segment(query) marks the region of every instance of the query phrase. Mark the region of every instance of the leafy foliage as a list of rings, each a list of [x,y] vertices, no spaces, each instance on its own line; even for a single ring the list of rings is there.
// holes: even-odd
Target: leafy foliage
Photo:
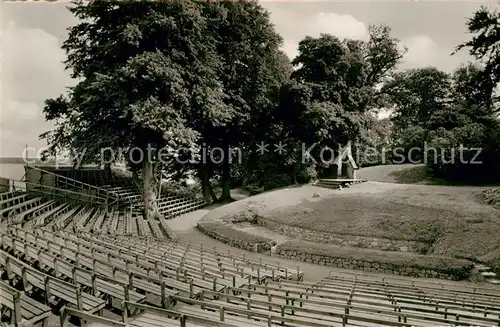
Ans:
[[[165,1],[146,2],[130,0],[120,1],[93,0],[74,2],[70,10],[80,22],[71,28],[63,47],[67,54],[66,66],[78,83],[65,94],[47,101],[44,110],[47,119],[56,122],[56,129],[44,134],[52,146],[51,151],[71,150],[75,154],[84,154],[84,163],[117,158],[103,157],[103,147],[124,154],[129,166],[144,183],[145,195],[155,193],[158,178],[163,175],[178,181],[190,176],[198,176],[205,199],[213,201],[230,201],[230,188],[237,185],[257,190],[264,190],[296,183],[307,182],[321,175],[328,164],[304,160],[303,147],[319,144],[310,152],[315,158],[325,146],[336,149],[350,140],[357,144],[356,153],[360,166],[384,162],[383,148],[390,145],[403,148],[406,158],[411,147],[422,147],[425,142],[441,149],[462,144],[485,148],[484,159],[491,163],[499,157],[494,88],[498,82],[498,13],[480,9],[468,23],[469,32],[478,34],[457,49],[467,48],[480,62],[461,66],[451,75],[432,67],[397,71],[398,65],[405,52],[387,26],[370,26],[368,41],[342,39],[327,34],[304,38],[299,44],[299,55],[291,62],[280,49],[282,41],[274,29],[267,12],[255,0],[203,2]],[[442,160],[431,167],[436,174],[451,178],[461,173],[462,165],[451,169]],[[393,119],[378,121],[373,115],[379,108],[394,108]],[[267,153],[259,154],[257,143],[271,144]],[[217,200],[212,183],[221,184],[222,196]],[[136,148],[151,155],[152,163],[139,156]],[[280,154],[274,153],[273,145],[282,143],[284,152]],[[230,149],[240,149],[235,155]]]

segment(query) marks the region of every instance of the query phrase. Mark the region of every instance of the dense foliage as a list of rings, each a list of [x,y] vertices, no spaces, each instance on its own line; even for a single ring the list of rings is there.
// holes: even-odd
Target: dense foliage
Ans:
[[[407,151],[426,142],[438,148],[462,145],[469,147],[488,147],[482,156],[492,162],[499,156],[494,88],[498,82],[498,14],[480,10],[468,23],[469,32],[480,33],[465,45],[478,59],[478,63],[465,65],[450,75],[432,67],[398,72],[397,67],[405,52],[386,26],[370,26],[368,41],[345,40],[326,34],[314,38],[308,36],[299,43],[299,55],[291,61],[280,49],[282,40],[274,29],[267,12],[255,1],[116,1],[95,0],[74,2],[70,10],[81,21],[71,28],[63,47],[67,54],[66,66],[79,82],[65,94],[55,99],[47,99],[44,111],[47,119],[56,121],[56,129],[45,134],[54,152],[69,149],[87,162],[119,160],[121,152],[137,178],[143,181],[146,215],[157,215],[155,204],[160,176],[166,175],[177,181],[193,175],[198,178],[205,198],[211,201],[230,201],[230,187],[243,186],[255,192],[310,180],[323,173],[330,166],[319,159],[325,146],[335,150],[351,139],[357,146],[355,151],[361,166],[387,162],[393,157],[382,152],[388,146],[400,146]],[[465,168],[439,160],[429,165],[437,175],[453,178],[462,174]],[[392,120],[377,120],[375,112],[381,108],[394,108]],[[310,150],[311,158],[304,158],[304,147]],[[275,151],[277,144],[282,144],[282,151]],[[496,165],[485,165],[492,171]],[[261,142],[269,145],[262,149]]]
[[[469,48],[469,53],[477,58],[477,62],[464,64],[456,69],[451,75],[432,67],[410,70],[397,73],[392,81],[383,87],[388,90],[390,101],[396,111],[393,116],[394,128],[394,145],[403,148],[405,162],[425,162],[431,173],[437,177],[452,181],[471,183],[487,183],[500,182],[500,142],[498,114],[498,96],[496,88],[500,79],[500,13],[490,12],[485,8],[481,8],[467,23],[469,31],[474,34],[473,39],[461,45],[457,49]]]

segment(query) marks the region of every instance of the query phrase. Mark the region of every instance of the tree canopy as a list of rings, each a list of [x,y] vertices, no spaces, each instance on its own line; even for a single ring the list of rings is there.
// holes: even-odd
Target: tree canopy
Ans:
[[[210,201],[230,201],[230,187],[241,185],[261,190],[307,181],[321,174],[330,165],[314,160],[304,160],[303,146],[322,145],[311,149],[311,156],[317,157],[324,146],[335,149],[349,141],[358,142],[360,151],[388,146],[401,146],[407,149],[427,142],[441,148],[462,144],[486,147],[485,158],[495,158],[498,148],[495,88],[499,80],[498,13],[480,9],[467,23],[468,30],[476,35],[456,49],[467,48],[478,61],[460,66],[451,75],[434,67],[400,70],[398,66],[406,51],[392,35],[389,26],[370,26],[368,41],[340,39],[332,35],[306,36],[299,44],[297,57],[291,61],[281,50],[282,39],[275,31],[268,12],[255,1],[117,1],[94,0],[73,2],[70,10],[80,22],[71,28],[63,47],[67,54],[66,66],[78,83],[60,97],[46,100],[44,111],[47,119],[57,122],[55,130],[44,134],[54,151],[69,149],[84,156],[84,162],[111,162],[122,151],[137,180],[142,180],[146,216],[157,216],[158,172],[164,172],[176,180],[194,174],[199,180],[205,198]],[[451,175],[449,167],[440,161],[430,166],[435,173],[452,178],[464,168],[455,165]],[[380,108],[391,108],[394,112],[390,120],[379,121],[375,115]],[[283,151],[272,151],[275,144],[283,144]],[[257,146],[262,142],[269,144],[267,152]]]

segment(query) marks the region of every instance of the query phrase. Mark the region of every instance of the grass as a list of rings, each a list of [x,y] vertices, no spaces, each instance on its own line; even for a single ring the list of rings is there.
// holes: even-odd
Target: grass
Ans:
[[[421,186],[416,189],[400,189],[380,194],[356,193],[335,196],[317,201],[304,201],[299,205],[280,208],[267,214],[266,218],[285,225],[334,234],[414,241],[422,243],[421,253],[476,260],[485,254],[500,248],[500,216],[490,210],[482,210],[479,204],[473,202],[464,191],[455,194],[450,190]]]

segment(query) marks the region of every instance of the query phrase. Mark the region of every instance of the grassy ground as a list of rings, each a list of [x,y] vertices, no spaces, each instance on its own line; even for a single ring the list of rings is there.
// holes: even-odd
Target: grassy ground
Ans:
[[[478,203],[474,195],[477,188],[411,185],[381,192],[364,192],[371,187],[369,183],[352,188],[347,192],[342,191],[336,195],[316,201],[305,200],[294,205],[273,210],[266,217],[283,224],[319,231],[328,232],[335,234],[369,236],[383,238],[418,241],[427,244],[427,253],[454,257],[475,259],[500,247],[500,216],[493,208]]]
[[[340,191],[308,186],[289,188],[268,192],[215,209],[202,219],[222,222],[226,217],[234,218],[237,213],[250,209],[260,216],[276,221],[281,225],[296,226],[305,229],[343,235],[414,241],[420,253],[449,258],[463,258],[485,262],[500,261],[500,212],[478,200],[478,196],[485,187],[469,186],[444,186],[441,182],[428,178],[423,165],[390,165],[360,169],[358,177],[371,181]],[[246,228],[245,232],[259,235],[259,228]],[[232,229],[242,229],[235,224]]]

